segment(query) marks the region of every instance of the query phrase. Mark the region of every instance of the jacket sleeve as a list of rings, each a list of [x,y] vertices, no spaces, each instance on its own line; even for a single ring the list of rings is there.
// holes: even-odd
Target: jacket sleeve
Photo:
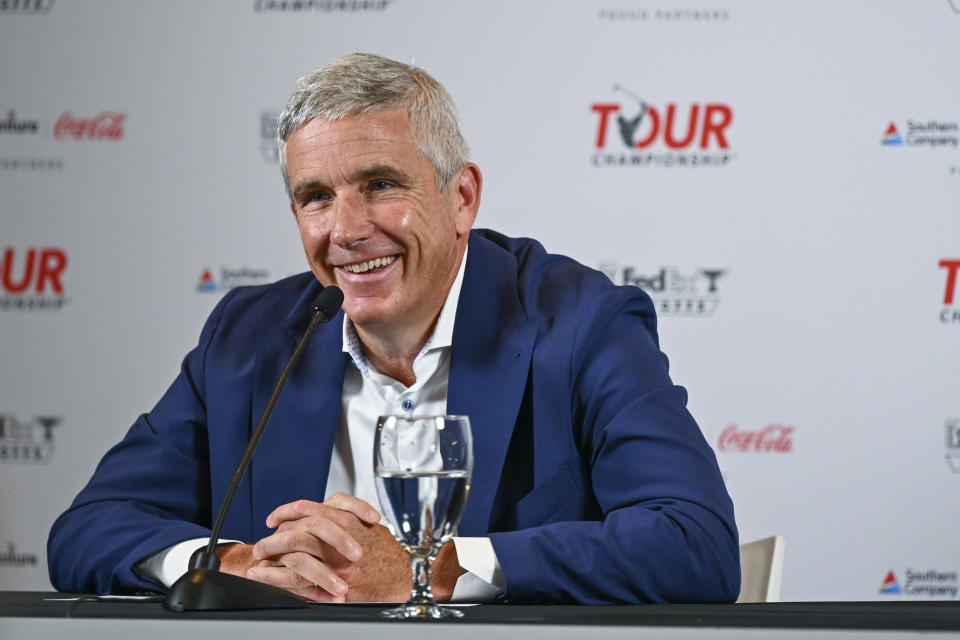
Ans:
[[[88,483],[65,513],[54,522],[48,541],[48,562],[51,582],[58,590],[85,593],[107,593],[158,590],[163,587],[138,575],[134,566],[151,554],[188,539],[208,536],[211,518],[209,461],[204,390],[204,371],[207,351],[232,294],[228,294],[217,306],[204,326],[198,345],[185,358],[179,375],[153,410],[139,417],[122,440],[105,455]]]
[[[643,292],[624,293],[622,289],[602,296],[584,312],[566,356],[570,360],[569,376],[555,397],[571,398],[570,423],[562,427],[572,431],[591,485],[586,489],[602,514],[595,520],[547,521],[531,528],[489,534],[508,586],[500,598],[509,601],[578,602],[588,604],[654,602],[733,602],[738,595],[740,582],[738,538],[733,509],[713,453],[686,407],[686,391],[669,380],[666,357],[658,350],[653,305]]]

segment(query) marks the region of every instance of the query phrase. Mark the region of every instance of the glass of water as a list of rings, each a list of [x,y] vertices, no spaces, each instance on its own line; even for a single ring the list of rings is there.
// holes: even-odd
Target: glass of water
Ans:
[[[380,615],[391,618],[411,618],[432,619],[463,616],[461,611],[436,605],[430,586],[430,566],[442,547],[453,535],[463,513],[469,490],[473,467],[472,437],[468,418],[464,416],[403,416],[392,415],[379,417],[374,441],[374,473],[379,501],[387,526],[409,555],[413,571],[413,584],[409,601],[398,608],[385,611]]]

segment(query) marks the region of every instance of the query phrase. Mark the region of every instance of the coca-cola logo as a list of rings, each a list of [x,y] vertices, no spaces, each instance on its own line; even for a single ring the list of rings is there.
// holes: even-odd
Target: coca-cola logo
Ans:
[[[731,424],[722,431],[718,440],[718,451],[723,452],[788,453],[792,451],[793,442],[791,436],[795,430],[795,426],[788,426],[774,423],[758,430],[742,430],[735,424]]]
[[[77,140],[109,140],[114,141],[122,139],[124,132],[123,124],[127,114],[105,111],[89,118],[75,117],[69,110],[59,117],[54,128],[54,137],[58,140],[70,139]]]

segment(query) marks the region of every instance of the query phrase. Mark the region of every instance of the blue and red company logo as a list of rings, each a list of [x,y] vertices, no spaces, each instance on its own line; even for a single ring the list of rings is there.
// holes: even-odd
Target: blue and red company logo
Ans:
[[[207,293],[214,293],[225,292],[240,286],[253,286],[265,284],[271,281],[268,269],[260,268],[241,267],[237,268],[222,266],[219,271],[219,277],[215,279],[213,271],[209,268],[204,268],[195,286],[196,292]]]
[[[890,569],[879,590],[879,593],[888,595],[897,594],[902,594],[902,589],[892,569],[891,571]]]
[[[196,286],[196,290],[199,292],[215,292],[217,289],[217,285],[214,280],[210,269],[205,269],[201,275]]]
[[[882,145],[887,146],[903,146],[903,141],[894,123],[891,122],[881,142]]]

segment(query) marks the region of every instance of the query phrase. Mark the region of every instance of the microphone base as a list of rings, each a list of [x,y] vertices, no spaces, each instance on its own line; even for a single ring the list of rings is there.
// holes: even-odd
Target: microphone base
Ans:
[[[305,608],[309,605],[292,594],[266,584],[214,570],[204,569],[192,569],[187,572],[170,587],[163,606],[173,612],[198,611],[230,611],[290,608]]]

